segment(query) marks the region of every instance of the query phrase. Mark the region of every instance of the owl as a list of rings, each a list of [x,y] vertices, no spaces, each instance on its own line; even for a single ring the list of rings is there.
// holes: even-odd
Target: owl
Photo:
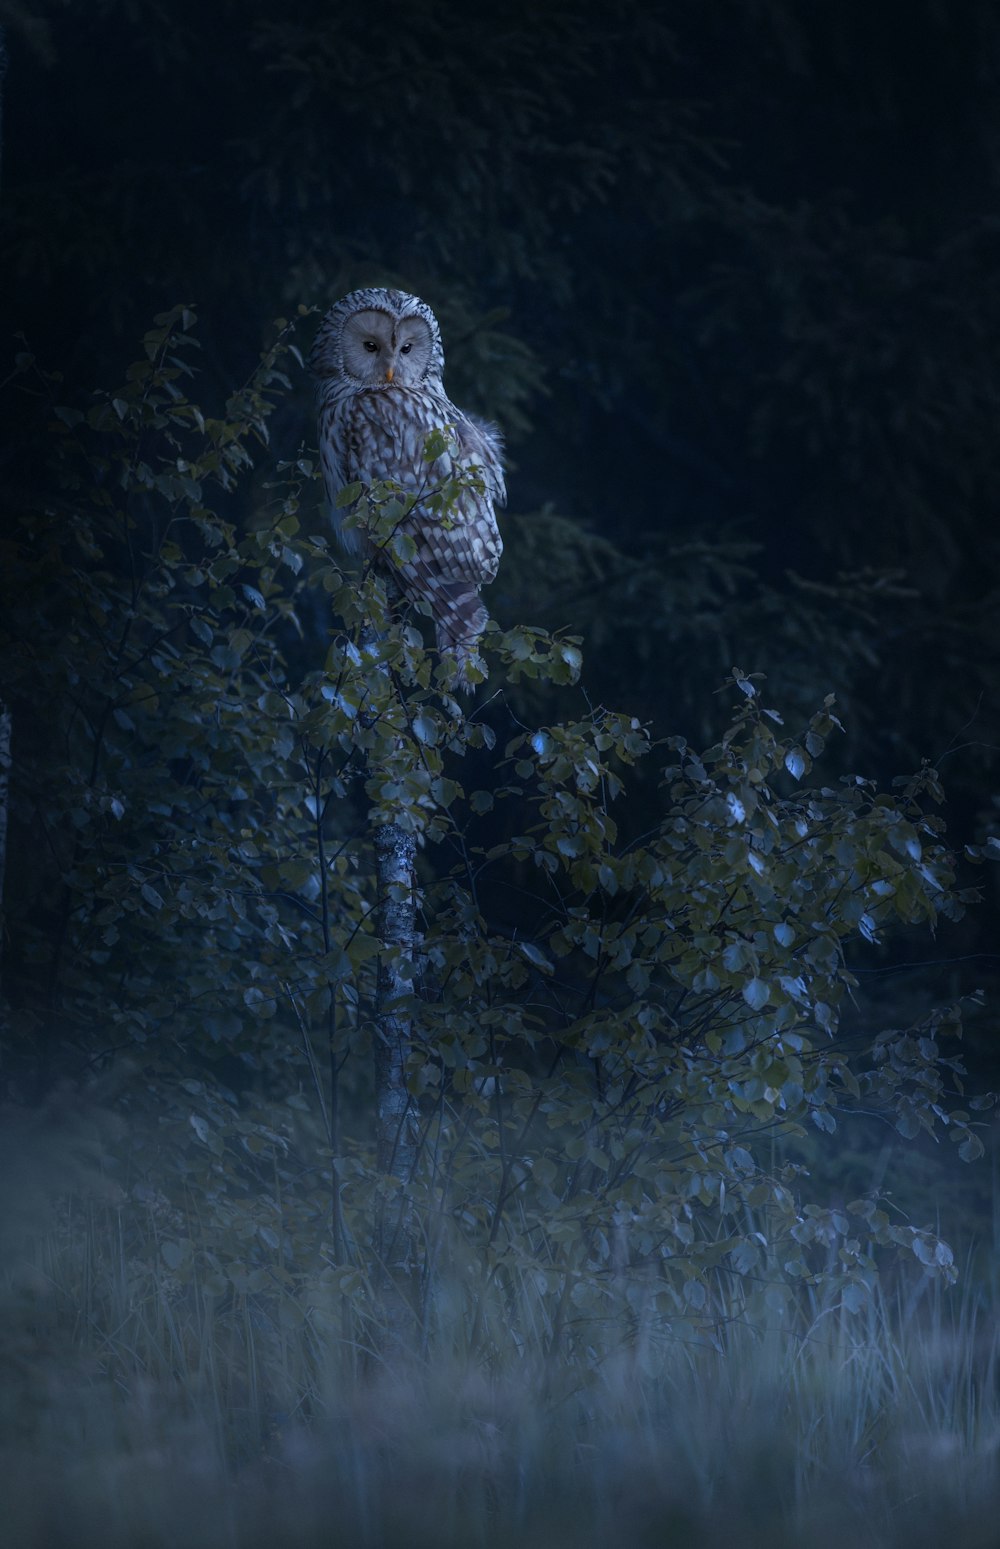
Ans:
[[[358,289],[335,304],[323,318],[308,363],[318,382],[320,454],[325,486],[338,538],[344,550],[366,551],[397,583],[408,601],[427,603],[435,623],[437,648],[455,661],[454,686],[471,691],[468,667],[477,660],[477,646],[489,616],[479,597],[481,587],[495,578],[503,549],[494,509],[506,501],[501,438],[497,428],[455,407],[443,387],[444,358],[438,322],[430,308],[417,297],[387,288]],[[340,489],[359,480],[365,487],[385,479],[418,497],[401,528],[415,543],[415,553],[404,561],[381,554],[358,529],[344,529],[335,501]],[[461,494],[443,516],[428,508],[427,497],[446,480],[459,481]],[[426,439],[431,432],[444,432],[449,448],[431,462],[424,453]]]

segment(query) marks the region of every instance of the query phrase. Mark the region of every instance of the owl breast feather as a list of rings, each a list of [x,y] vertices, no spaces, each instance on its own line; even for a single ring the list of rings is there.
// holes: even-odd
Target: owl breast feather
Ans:
[[[492,425],[464,416],[443,393],[401,387],[356,393],[330,406],[322,438],[321,455],[325,482],[337,539],[347,552],[360,552],[363,537],[356,529],[343,527],[344,511],[335,504],[341,489],[356,482],[368,486],[386,480],[418,495],[432,492],[451,477],[474,473],[483,483],[482,491],[467,489],[458,498],[451,521],[484,520],[490,529],[489,554],[482,553],[482,581],[494,578],[502,547],[493,516],[493,504],[505,500],[500,434]],[[446,451],[431,461],[424,454],[428,434],[442,430],[451,433],[455,456]],[[438,520],[421,512],[418,523]]]

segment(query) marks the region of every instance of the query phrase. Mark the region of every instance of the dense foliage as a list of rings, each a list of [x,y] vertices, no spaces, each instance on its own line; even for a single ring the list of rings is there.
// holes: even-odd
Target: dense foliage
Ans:
[[[620,1339],[619,1301],[650,1297],[658,1312],[716,1323],[741,1280],[749,1303],[784,1307],[793,1281],[834,1282],[852,1307],[871,1294],[878,1246],[898,1245],[951,1278],[952,1252],[922,1223],[891,1219],[874,1193],[850,1202],[804,1199],[798,1163],[774,1142],[812,1130],[834,1134],[841,1106],[883,1111],[905,1137],[944,1128],[967,1161],[982,1153],[972,1102],[963,1100],[956,1014],[935,1010],[915,1029],[840,1037],[843,1001],[858,988],[845,951],[892,928],[962,915],[963,899],[933,806],[942,793],[928,766],[887,794],[860,776],[816,788],[808,779],[841,727],[831,699],[789,731],[752,676],[731,672],[729,726],[703,754],[676,736],[661,744],[635,716],[588,704],[584,718],[525,725],[519,682],[574,685],[582,665],[577,643],[522,626],[485,637],[493,695],[471,712],[450,695],[414,618],[393,624],[377,569],[346,574],[326,538],[301,523],[314,471],[308,456],[271,462],[246,531],[220,513],[252,465],[295,348],[286,322],[247,384],[214,416],[193,397],[193,312],[184,307],[159,317],[124,382],[84,410],[59,402],[28,356],[19,364],[40,408],[57,486],[41,510],[26,508],[4,555],[4,679],[16,719],[21,916],[10,925],[15,1014],[7,1061],[14,1091],[29,1093],[41,1046],[61,1075],[111,1070],[128,1123],[105,1165],[132,1202],[167,1201],[181,1227],[159,1244],[168,1269],[216,1295],[296,1285],[315,1307],[339,1289],[363,1317],[375,1282],[377,1196],[402,1188],[419,1223],[422,1304],[442,1273],[466,1289],[479,1342],[491,1285],[550,1303],[551,1341]],[[377,930],[371,825],[388,822],[416,834],[421,846],[421,940],[401,972],[414,1031],[407,1083],[420,1115],[421,1145],[412,1177],[381,1177],[373,1163],[370,1088]],[[389,554],[407,555],[406,497],[377,486],[363,517]],[[300,613],[330,618],[326,661],[291,671]],[[638,831],[627,795],[641,763],[658,770],[658,820]],[[430,470],[446,443],[428,439]]]

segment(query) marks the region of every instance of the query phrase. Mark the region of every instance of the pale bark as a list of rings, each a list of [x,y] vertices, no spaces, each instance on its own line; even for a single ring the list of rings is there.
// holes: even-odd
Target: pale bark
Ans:
[[[415,915],[414,836],[394,824],[376,826],[373,835],[377,874],[381,952],[378,964],[375,1015],[375,1084],[377,1161],[379,1172],[400,1181],[401,1189],[387,1193],[382,1216],[379,1248],[386,1270],[393,1275],[412,1270],[412,1215],[406,1191],[416,1166],[419,1144],[417,1110],[406,1084],[406,1071],[413,1033],[412,1015],[400,1003],[414,993]]]
[[[409,1190],[418,1158],[419,1132],[417,1107],[407,1087],[407,1066],[414,1033],[412,1013],[403,1003],[414,996],[414,960],[418,949],[416,923],[415,836],[394,823],[372,823],[371,834],[375,855],[378,933],[380,944],[373,1015],[374,1031],[375,1124],[377,1170],[385,1178],[375,1233],[389,1348],[405,1349],[413,1332],[413,1290],[416,1268],[415,1222]],[[370,625],[362,631],[361,648],[374,646],[379,636]]]

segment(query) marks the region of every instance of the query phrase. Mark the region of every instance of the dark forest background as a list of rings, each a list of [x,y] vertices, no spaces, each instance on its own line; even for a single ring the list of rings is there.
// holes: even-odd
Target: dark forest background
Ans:
[[[975,1545],[995,1541],[1000,1183],[995,1107],[1000,845],[1000,8],[986,0],[669,0],[514,0],[494,10],[450,1],[0,0],[1,169],[0,870],[0,1457],[25,1545],[330,1542],[380,1545],[732,1542],[760,1519],[763,1544],[938,1545],[965,1511]],[[313,385],[303,364],[322,312],[359,285],[391,285],[424,297],[440,318],[452,400],[499,423],[510,454],[502,570],[487,594],[489,680],[465,706],[450,697],[413,616],[391,623],[378,582],[334,553],[317,467]],[[389,940],[378,839],[393,824],[417,838],[416,929]],[[404,1167],[382,1111],[384,1027],[403,1023],[395,1085],[409,1127]],[[364,509],[396,513],[384,488]]]
[[[990,3],[807,7],[784,0],[675,4],[509,5],[499,17],[453,3],[347,5],[93,3],[4,7],[10,63],[5,93],[2,330],[9,361],[26,350],[77,394],[112,383],[155,314],[177,303],[197,305],[203,394],[221,399],[248,375],[276,315],[325,306],[354,284],[390,282],[426,297],[442,319],[452,397],[501,423],[511,457],[507,557],[488,601],[499,621],[565,629],[582,636],[589,694],[697,741],[718,731],[717,682],[733,667],[766,673],[773,701],[806,712],[832,690],[849,735],[836,752],[844,767],[887,779],[927,759],[941,769],[953,842],[981,845],[997,826],[997,538],[1000,291],[997,287],[1000,21]],[[995,980],[996,891],[944,939],[895,952],[907,966],[884,990],[909,1002]],[[311,385],[299,371],[269,423],[276,458],[314,444]],[[16,490],[40,472],[17,454],[34,401],[15,379],[4,393],[7,478]],[[304,666],[324,652],[326,621],[314,616],[297,648]],[[236,521],[251,522],[261,478],[234,497]],[[9,888],[31,856],[13,835]]]

